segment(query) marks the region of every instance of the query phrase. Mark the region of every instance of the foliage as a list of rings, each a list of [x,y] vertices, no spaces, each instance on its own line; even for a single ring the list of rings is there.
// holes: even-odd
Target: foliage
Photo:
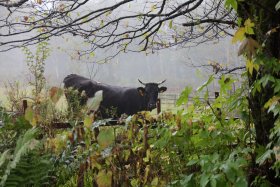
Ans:
[[[1,184],[17,184],[20,180],[22,185],[38,185],[41,180],[53,186],[113,186],[246,186],[250,185],[263,186],[279,184],[279,115],[280,111],[279,102],[280,87],[279,74],[280,69],[279,62],[279,0],[254,1],[224,0],[206,4],[202,16],[191,12],[198,7],[204,6],[202,1],[188,1],[171,5],[172,1],[162,1],[157,4],[145,3],[144,13],[139,14],[135,12],[128,16],[119,15],[118,7],[130,1],[122,1],[112,6],[94,10],[89,13],[80,13],[77,9],[84,3],[68,2],[57,7],[59,15],[41,11],[34,11],[32,16],[24,16],[22,22],[14,24],[13,14],[20,8],[11,9],[6,20],[0,26],[13,33],[1,34],[11,41],[0,43],[0,45],[13,48],[15,43],[23,44],[24,46],[39,42],[35,55],[29,49],[24,48],[29,69],[35,80],[29,82],[33,89],[33,103],[27,110],[24,117],[12,117],[3,110],[2,120],[4,125],[1,129]],[[97,120],[94,115],[87,115],[88,110],[83,107],[79,99],[85,97],[72,90],[74,95],[66,93],[71,101],[68,116],[58,115],[54,107],[57,99],[42,94],[45,87],[44,69],[45,61],[49,53],[47,41],[51,36],[67,33],[82,36],[91,46],[90,50],[117,46],[118,52],[149,50],[153,51],[179,44],[184,47],[185,42],[202,37],[201,43],[220,36],[227,31],[238,24],[238,28],[232,39],[232,43],[241,42],[238,54],[246,57],[246,79],[233,95],[228,94],[235,79],[226,75],[219,77],[220,95],[213,101],[209,98],[208,86],[216,78],[214,74],[193,93],[191,88],[185,88],[176,104],[189,106],[184,109],[178,109],[176,113],[164,113],[153,116],[147,112],[141,112],[124,120],[120,119],[118,126],[110,127],[110,120]],[[63,118],[69,122],[71,129],[59,130],[52,128],[52,122]],[[40,34],[22,41],[13,40],[14,36],[33,31],[38,28]],[[19,109],[18,99],[20,94],[10,95],[11,105]],[[17,3],[0,3],[0,6],[11,7],[20,7],[25,0]],[[40,147],[36,134],[37,130],[42,134],[44,147]],[[95,57],[94,51],[88,51],[83,54],[77,51],[79,58],[84,55]],[[23,30],[12,29],[16,24],[19,28],[21,23],[25,27]],[[133,40],[139,41],[140,49],[135,49]],[[83,29],[83,24],[94,21],[93,25]],[[140,23],[132,26],[127,22],[131,19]],[[192,103],[188,102],[191,94],[195,94]],[[205,91],[203,100],[198,98],[202,91]],[[73,10],[77,11],[77,16],[69,14]],[[178,25],[185,17],[188,22]],[[237,13],[238,21],[232,10]],[[41,128],[36,130],[30,126]],[[36,1],[40,6],[42,1]],[[221,11],[220,6],[226,6]],[[215,34],[208,35],[211,31]]]
[[[49,162],[44,156],[42,158],[38,151],[39,147],[39,140],[35,139],[39,130],[33,128],[28,130],[21,136],[17,139],[16,146],[13,150],[7,149],[1,156],[1,186],[20,186],[18,185],[24,186],[29,185],[40,186],[45,179],[46,182],[46,177],[49,171],[48,168],[50,167]]]

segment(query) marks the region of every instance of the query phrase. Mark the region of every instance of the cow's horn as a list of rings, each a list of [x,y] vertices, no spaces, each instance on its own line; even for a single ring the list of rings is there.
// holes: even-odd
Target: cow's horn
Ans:
[[[166,79],[162,81],[163,82],[158,83],[158,85],[163,84],[166,80]]]
[[[146,84],[142,82],[142,81],[138,79],[138,80],[141,84],[146,85]]]

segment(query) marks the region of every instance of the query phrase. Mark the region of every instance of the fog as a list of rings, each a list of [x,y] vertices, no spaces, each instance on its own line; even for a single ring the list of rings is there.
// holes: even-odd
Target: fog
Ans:
[[[51,49],[51,54],[46,61],[45,75],[47,79],[48,85],[52,85],[61,86],[64,77],[71,73],[75,73],[89,77],[97,81],[115,85],[126,86],[138,86],[138,78],[145,82],[158,82],[165,79],[170,92],[178,92],[186,86],[196,87],[206,80],[208,75],[213,71],[210,69],[193,67],[207,64],[210,60],[230,66],[235,66],[241,63],[237,57],[235,47],[231,45],[230,39],[226,38],[218,43],[214,44],[213,43],[205,44],[187,49],[176,49],[174,48],[158,51],[153,54],[146,55],[145,53],[124,53],[119,55],[110,61],[102,64],[97,63],[92,59],[83,60],[75,59],[75,55],[67,53],[57,48],[58,44],[54,42],[50,45]],[[1,86],[5,82],[19,81],[23,83],[27,82],[30,76],[26,62],[25,54],[19,49],[0,53],[0,74]],[[68,42],[70,44],[64,43],[62,47],[69,50],[75,43]],[[95,54],[103,56],[103,54]]]

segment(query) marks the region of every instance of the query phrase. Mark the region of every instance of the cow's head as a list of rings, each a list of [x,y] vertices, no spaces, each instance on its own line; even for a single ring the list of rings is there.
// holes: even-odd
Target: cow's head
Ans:
[[[166,81],[166,80],[163,81],[159,83],[144,83],[138,79],[138,80],[141,84],[145,86],[146,87],[138,87],[137,89],[140,95],[144,97],[146,102],[146,108],[151,111],[152,110],[157,107],[156,106],[156,105],[158,97],[158,93],[161,93],[166,91],[167,89],[167,87],[160,87],[158,86]]]

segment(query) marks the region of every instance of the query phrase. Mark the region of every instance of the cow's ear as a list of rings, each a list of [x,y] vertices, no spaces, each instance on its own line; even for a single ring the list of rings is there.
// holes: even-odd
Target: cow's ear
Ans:
[[[143,96],[145,95],[145,89],[142,87],[138,87],[137,89],[140,95]]]
[[[167,89],[167,87],[160,87],[159,89],[159,93],[165,92]]]

